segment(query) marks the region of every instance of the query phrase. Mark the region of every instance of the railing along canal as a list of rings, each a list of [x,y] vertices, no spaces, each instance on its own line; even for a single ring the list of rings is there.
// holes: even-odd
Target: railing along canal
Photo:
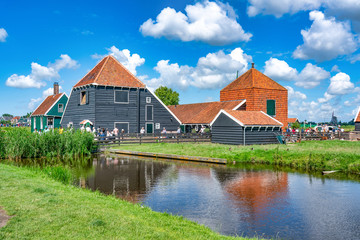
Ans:
[[[120,134],[117,136],[96,136],[95,139],[98,145],[108,145],[119,144],[117,145],[126,144],[131,144],[154,143],[160,143],[164,142],[169,143],[198,142],[211,142],[211,134],[209,133],[200,134],[188,133],[183,133],[179,134],[177,133],[153,134],[127,133],[129,134]]]

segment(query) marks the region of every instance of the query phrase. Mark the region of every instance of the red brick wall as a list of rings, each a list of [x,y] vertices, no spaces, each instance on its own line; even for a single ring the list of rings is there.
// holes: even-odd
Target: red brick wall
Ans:
[[[226,101],[235,100],[246,99],[246,110],[251,111],[260,111],[267,112],[266,105],[266,100],[276,100],[276,116],[275,118],[283,124],[283,129],[287,128],[288,112],[288,95],[287,91],[281,90],[264,89],[254,88],[251,89],[244,89],[225,91],[220,91],[220,101]]]

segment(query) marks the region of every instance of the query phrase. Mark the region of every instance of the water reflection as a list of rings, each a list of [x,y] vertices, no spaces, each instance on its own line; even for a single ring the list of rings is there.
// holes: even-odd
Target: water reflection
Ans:
[[[112,158],[98,157],[94,164],[94,174],[78,182],[84,186],[134,202],[141,202],[156,211],[165,212],[180,215],[205,225],[220,233],[228,235],[261,236],[269,238],[278,236],[283,239],[360,239],[360,209],[358,202],[360,195],[360,186],[359,182],[342,181],[304,174],[250,167],[232,168],[216,165],[208,165],[170,161],[142,160],[129,157],[116,157]]]
[[[111,194],[123,199],[133,202],[140,202],[144,196],[151,188],[155,184],[157,180],[171,165],[164,162],[158,162],[135,160],[131,160],[128,158],[118,158],[104,157],[97,158],[93,165],[95,171],[94,175],[87,178],[86,181],[82,177],[80,180],[80,185],[85,186],[93,190],[99,190],[106,194]]]

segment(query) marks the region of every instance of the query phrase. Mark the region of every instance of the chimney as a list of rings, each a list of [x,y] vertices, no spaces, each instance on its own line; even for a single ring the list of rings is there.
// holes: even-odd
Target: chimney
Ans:
[[[60,94],[59,93],[59,86],[58,82],[54,82],[54,88],[53,86],[54,90],[54,95]]]
[[[254,68],[254,63],[252,63],[252,68]]]

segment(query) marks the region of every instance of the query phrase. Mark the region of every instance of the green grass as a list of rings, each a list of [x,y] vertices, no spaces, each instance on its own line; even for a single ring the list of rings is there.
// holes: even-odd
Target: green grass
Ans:
[[[343,128],[345,132],[348,132],[356,130],[355,129],[355,125],[342,125],[341,128]]]
[[[7,129],[0,129],[0,158],[8,158],[14,160],[26,158],[50,158],[73,159],[82,157],[86,155],[90,155],[93,148],[95,147],[93,135],[90,133],[78,131],[65,131],[61,135],[58,130],[52,130],[43,134],[31,133],[27,128],[9,128]]]
[[[121,149],[125,150],[182,155],[221,158],[226,158],[228,162],[259,163],[271,164],[281,166],[288,166],[297,169],[302,169],[315,171],[328,170],[339,170],[346,173],[355,173],[360,174],[360,142],[338,141],[302,141],[304,142],[285,145],[262,145],[240,146],[206,143],[199,144],[189,143],[175,144],[169,143],[153,144],[131,145],[125,145],[114,147],[114,149]]]
[[[177,216],[152,211],[150,208],[137,205],[118,199],[112,196],[106,196],[98,192],[92,192],[88,190],[80,189],[70,185],[66,185],[50,178],[48,173],[41,170],[30,169],[25,167],[18,167],[0,163],[0,204],[12,217],[5,227],[0,229],[0,239],[236,239],[232,237],[222,236],[206,227]]]

